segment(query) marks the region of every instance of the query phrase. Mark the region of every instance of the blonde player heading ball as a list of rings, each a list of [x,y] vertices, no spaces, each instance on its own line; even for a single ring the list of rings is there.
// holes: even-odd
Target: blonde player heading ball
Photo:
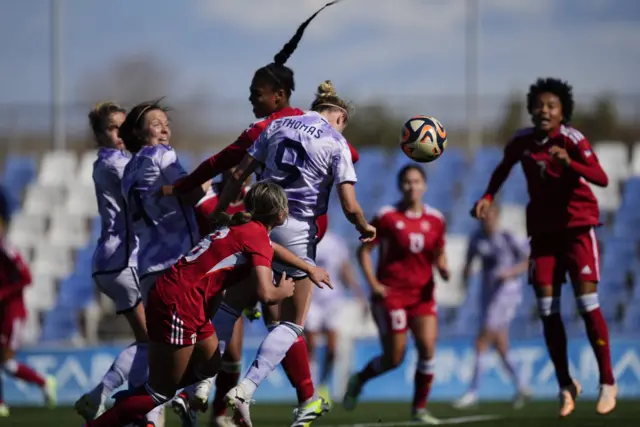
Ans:
[[[316,221],[317,217],[326,213],[331,189],[335,184],[345,217],[357,228],[364,243],[375,239],[376,229],[368,223],[356,198],[354,185],[357,180],[349,148],[342,134],[349,120],[348,105],[336,93],[331,81],[325,81],[320,85],[310,112],[300,116],[282,118],[271,123],[250,149],[222,193],[216,212],[223,212],[240,190],[242,181],[259,168],[263,166],[262,179],[277,183],[283,187],[289,202],[289,217],[287,222],[271,231],[271,240],[285,247],[308,263],[315,266],[315,250],[317,230]],[[249,404],[258,386],[282,360],[288,349],[304,331],[304,325],[314,285],[308,276],[301,271],[274,262],[273,266],[275,273],[283,273],[297,281],[293,298],[286,300],[282,305],[281,323],[271,331],[261,345],[256,359],[241,382],[227,394],[227,401],[234,410],[235,419],[251,427]],[[293,426],[305,426],[329,409],[322,398],[313,397],[298,407]]]

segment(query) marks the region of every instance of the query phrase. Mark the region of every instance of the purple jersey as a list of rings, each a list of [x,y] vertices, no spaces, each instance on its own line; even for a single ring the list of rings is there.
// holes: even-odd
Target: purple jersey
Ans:
[[[161,186],[174,184],[177,180],[187,174],[180,163],[174,150],[168,145],[160,144],[152,146],[145,146],[134,156],[126,167],[122,183],[122,191],[126,199],[134,230],[139,241],[138,270],[141,277],[147,274],[164,270],[170,267],[199,241],[200,237],[193,207],[180,204],[177,198],[158,196]]]
[[[98,157],[93,166],[93,178],[97,200],[98,210],[101,220],[101,232],[93,258],[93,273],[100,273],[123,270],[128,267],[135,267],[137,263],[137,240],[132,230],[132,226],[127,211],[125,200],[121,190],[122,186],[121,182],[125,168],[131,158],[126,152],[112,148],[101,147],[98,152]]]
[[[327,212],[329,196],[332,186],[347,182],[356,182],[357,180],[349,147],[344,137],[338,132],[317,112],[308,112],[301,116],[286,117],[272,122],[249,149],[248,153],[265,166],[259,179],[272,181],[282,186],[288,198],[290,215],[300,218],[314,218]]]

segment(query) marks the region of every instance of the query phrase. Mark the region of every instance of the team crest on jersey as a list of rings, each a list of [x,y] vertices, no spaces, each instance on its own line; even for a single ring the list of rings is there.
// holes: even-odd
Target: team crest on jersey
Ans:
[[[396,229],[401,230],[405,228],[405,224],[402,220],[398,220],[395,225],[396,227]]]
[[[430,222],[424,221],[423,220],[420,224],[421,230],[424,232],[429,232],[431,227],[429,223]]]

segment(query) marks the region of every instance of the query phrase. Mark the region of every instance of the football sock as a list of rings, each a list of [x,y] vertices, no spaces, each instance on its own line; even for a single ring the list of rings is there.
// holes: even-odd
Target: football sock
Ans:
[[[303,404],[313,397],[315,391],[312,379],[308,349],[305,338],[299,335],[285,355],[281,363],[284,370],[290,382],[296,390],[298,402]]]
[[[573,384],[569,371],[566,333],[564,327],[561,317],[559,313],[560,303],[559,297],[543,297],[538,299],[538,304],[543,328],[543,332],[548,352],[551,360],[554,366],[558,383],[561,388],[569,386]]]
[[[358,373],[358,378],[361,384],[364,384],[371,379],[376,377],[387,371],[384,366],[382,356],[378,356],[368,362],[363,370]]]
[[[594,293],[579,296],[577,299],[578,306],[584,321],[588,338],[592,347],[598,365],[601,384],[613,385],[615,381],[612,368],[609,340],[608,328],[599,305],[598,295]]]
[[[297,338],[302,335],[302,327],[290,322],[283,322],[274,328],[263,341],[259,349],[256,358],[249,369],[241,383],[244,389],[248,394],[247,398],[251,398],[257,387],[275,368],[283,359]]]
[[[45,379],[34,370],[30,367],[26,365],[16,361],[15,359],[10,359],[3,364],[2,367],[5,373],[11,376],[19,379],[25,382],[34,384],[42,388],[45,386]]]
[[[240,376],[241,362],[235,361],[229,361],[223,360],[221,370],[218,374],[215,381],[215,393],[213,402],[212,415],[214,417],[223,416],[226,412],[226,405],[224,398],[228,391],[237,385]]]
[[[103,427],[124,426],[136,422],[141,419],[155,408],[165,403],[170,399],[155,392],[147,386],[141,386],[129,393],[124,397],[117,399],[113,407],[94,420],[87,422],[86,427]]]
[[[415,373],[414,382],[414,394],[412,407],[414,410],[419,409],[423,409],[426,407],[427,401],[433,381],[435,364],[433,359],[428,360],[419,360]]]

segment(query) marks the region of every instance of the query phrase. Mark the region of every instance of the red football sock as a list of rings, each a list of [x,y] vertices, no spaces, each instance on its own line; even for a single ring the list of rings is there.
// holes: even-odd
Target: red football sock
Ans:
[[[303,337],[298,337],[286,354],[281,364],[289,380],[296,391],[299,403],[305,402],[312,398],[315,391],[312,379],[306,342]]]
[[[587,335],[593,349],[598,365],[601,384],[613,385],[615,381],[612,368],[611,357],[609,343],[609,335],[607,325],[599,306],[593,310],[581,313],[585,323]]]
[[[232,368],[231,364],[225,366],[223,361],[223,366],[221,371],[217,375],[215,383],[215,394],[213,402],[212,417],[216,417],[224,415],[226,412],[226,405],[224,401],[224,397],[231,389],[237,385],[240,375],[240,364],[236,363]]]
[[[117,400],[112,408],[109,409],[96,419],[88,422],[84,427],[107,427],[124,426],[132,423],[142,418],[149,412],[155,408],[158,404],[146,389],[144,385],[133,391],[127,396]]]
[[[434,360],[420,360],[415,373],[414,382],[414,386],[413,409],[424,409],[426,406],[428,397],[430,392],[434,377]]]
[[[8,372],[13,376],[26,382],[38,385],[40,387],[45,387],[45,379],[34,370],[28,366],[18,362],[16,362],[16,367],[15,372]]]
[[[541,316],[545,341],[550,358],[554,366],[558,383],[560,387],[571,386],[573,382],[569,372],[567,348],[567,338],[563,323],[559,313],[554,313],[547,316]]]

